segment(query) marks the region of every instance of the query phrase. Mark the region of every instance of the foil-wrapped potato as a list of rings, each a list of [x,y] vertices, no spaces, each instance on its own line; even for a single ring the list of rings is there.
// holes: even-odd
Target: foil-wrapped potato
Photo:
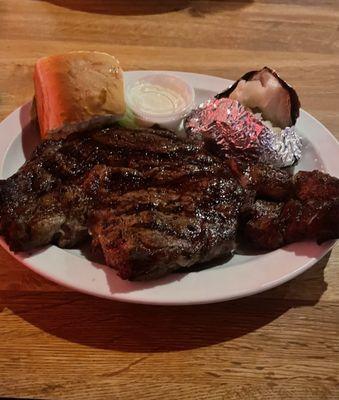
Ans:
[[[262,162],[279,167],[286,167],[294,164],[301,158],[302,141],[296,131],[295,124],[299,115],[300,103],[296,91],[280,78],[275,71],[266,67],[259,71],[252,71],[246,74],[227,89],[193,110],[185,120],[184,125],[186,131],[189,136],[202,136],[207,139],[214,140],[225,154],[246,160]]]

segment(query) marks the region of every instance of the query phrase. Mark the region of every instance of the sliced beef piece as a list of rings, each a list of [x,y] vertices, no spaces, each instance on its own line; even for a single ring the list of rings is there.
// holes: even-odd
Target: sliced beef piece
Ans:
[[[293,178],[294,185],[295,195],[299,200],[304,201],[312,200],[317,201],[323,201],[334,199],[339,197],[339,179],[333,177],[328,174],[316,170],[312,171],[301,171],[296,174]]]
[[[274,249],[280,247],[284,244],[284,238],[280,228],[281,227],[280,220],[280,216],[283,205],[283,203],[277,203],[261,200],[257,200],[254,204],[251,210],[251,215],[248,222],[245,224],[245,228],[243,234],[246,243],[252,244],[255,248],[264,249]]]
[[[280,247],[285,244],[310,239],[315,239],[320,243],[327,240],[339,237],[339,180],[326,174],[317,171],[307,172],[303,171],[297,173],[293,179],[293,189],[290,193],[290,198],[283,203],[270,203],[257,201],[250,212],[245,217],[247,220],[243,229],[245,240],[257,248],[270,250]]]
[[[320,243],[330,239],[336,239],[339,235],[339,198],[322,202],[312,200],[305,202],[298,200],[290,199],[285,205],[281,215],[281,226],[283,231],[285,243],[290,243],[307,239],[315,239]]]
[[[254,189],[257,197],[271,200],[280,201],[284,200],[290,197],[293,190],[292,178],[290,174],[287,170],[280,169],[276,169],[268,165],[260,164],[251,164],[245,171],[243,181],[247,180],[246,187]]]
[[[293,177],[295,198],[287,202],[281,215],[281,223],[286,226],[284,234],[285,242],[289,243],[307,238],[308,239],[317,239],[319,243],[329,239],[337,238],[339,235],[339,179],[318,171],[300,171]]]
[[[269,200],[280,201],[287,199],[293,194],[293,182],[291,173],[285,169],[277,169],[269,165],[263,164],[245,164],[235,159],[228,160],[228,164],[232,172],[244,189],[255,192],[255,197]]]
[[[275,170],[271,168],[264,169],[262,165],[259,167],[250,169],[249,173],[252,178],[254,182],[254,186],[257,192],[257,196],[262,197],[266,197],[270,199],[279,201],[283,200],[287,198],[291,195],[292,190],[291,174],[286,170]],[[258,179],[258,186],[256,186],[256,179]],[[256,174],[260,175],[259,178]]]

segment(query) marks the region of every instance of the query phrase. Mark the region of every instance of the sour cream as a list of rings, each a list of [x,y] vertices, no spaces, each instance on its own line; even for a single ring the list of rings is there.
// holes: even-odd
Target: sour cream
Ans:
[[[187,115],[194,105],[194,92],[193,88],[180,78],[173,75],[163,74],[153,74],[139,79],[127,86],[126,97],[127,105],[134,115],[139,125],[144,126],[149,126],[156,124],[171,129],[175,129],[182,119]]]
[[[146,82],[139,82],[131,88],[129,94],[131,105],[134,107],[138,107],[139,111],[145,113],[150,113],[156,115],[161,115],[174,113],[186,106],[186,102],[183,96],[178,92],[166,87]]]

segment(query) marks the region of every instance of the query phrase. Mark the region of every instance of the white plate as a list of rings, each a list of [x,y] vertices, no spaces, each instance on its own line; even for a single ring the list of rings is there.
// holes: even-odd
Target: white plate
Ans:
[[[11,254],[35,272],[53,281],[70,288],[93,295],[128,302],[168,305],[195,304],[218,302],[250,295],[272,288],[293,278],[309,268],[330,250],[335,242],[327,242],[320,246],[313,242],[304,242],[290,245],[270,253],[254,256],[236,255],[228,262],[203,271],[184,274],[172,274],[162,279],[144,283],[140,282],[135,283],[121,280],[111,268],[88,261],[78,250],[63,250],[53,245],[29,254]],[[30,104],[26,104],[9,115],[0,125],[0,178],[7,178],[16,171],[39,141],[38,135],[31,127],[29,114]],[[304,139],[304,154],[297,168],[306,170],[319,169],[327,172],[335,176],[339,176],[339,149],[338,142],[322,124],[303,110],[296,126]],[[232,82],[216,77],[189,73],[175,72],[176,75],[183,78],[195,88],[197,104],[227,87]],[[125,72],[126,83],[150,73],[150,71]],[[1,239],[1,245],[9,252],[7,245]]]

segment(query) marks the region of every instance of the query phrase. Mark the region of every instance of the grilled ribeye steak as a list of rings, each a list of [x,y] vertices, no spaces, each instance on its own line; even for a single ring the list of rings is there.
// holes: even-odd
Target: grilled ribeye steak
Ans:
[[[64,140],[43,142],[35,151],[30,159],[15,175],[0,183],[1,231],[12,249],[16,251],[27,250],[53,242],[62,247],[73,247],[90,234],[94,249],[102,252],[108,265],[118,269],[121,276],[130,279],[141,279],[158,276],[173,270],[229,254],[235,247],[239,211],[244,201],[244,191],[223,161],[205,150],[203,143],[184,140],[167,131],[147,129],[137,131],[113,127],[80,135],[73,135]]]
[[[178,138],[172,132],[158,129],[129,130],[114,126],[103,130],[71,135],[66,139],[43,142],[15,175],[0,183],[0,230],[13,251],[22,251],[53,243],[61,247],[73,247],[85,239],[90,239],[94,250],[103,254],[107,264],[118,270],[121,277],[128,279],[145,279],[157,277],[183,267],[188,268],[193,265],[231,254],[239,237],[244,238],[252,246],[271,250],[287,243],[308,237],[323,240],[339,237],[339,180],[319,172],[299,173],[294,177],[285,171],[258,164],[240,165],[217,154],[202,141],[195,141]]]

